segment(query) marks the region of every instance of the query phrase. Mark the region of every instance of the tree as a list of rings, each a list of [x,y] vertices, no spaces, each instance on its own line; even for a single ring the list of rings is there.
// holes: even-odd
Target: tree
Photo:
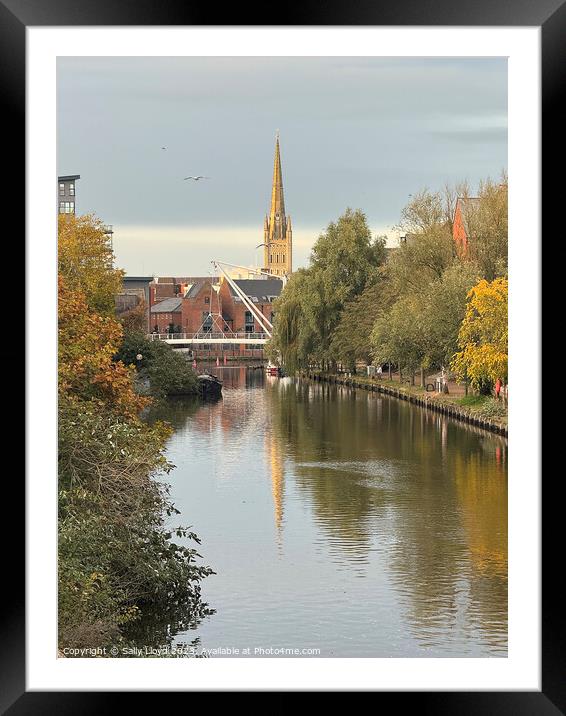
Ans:
[[[468,379],[473,388],[484,394],[490,394],[494,384],[498,378],[506,383],[508,367],[508,280],[503,278],[498,278],[490,282],[482,279],[469,291],[466,313],[458,335],[458,345],[460,349],[453,357],[452,365],[460,379]]]
[[[177,352],[165,342],[148,340],[143,332],[128,332],[124,337],[114,356],[115,361],[133,367],[137,370],[140,381],[148,380],[151,394],[157,397],[162,397],[168,395],[195,395],[198,391],[198,384],[196,375],[184,355]]]
[[[468,207],[466,211],[466,222],[468,227],[469,239],[468,259],[477,264],[480,275],[490,281],[499,276],[506,276],[508,263],[508,186],[507,177],[504,172],[500,182],[496,183],[489,179],[481,182],[478,191],[478,201]]]
[[[290,374],[298,368],[308,365],[313,346],[313,329],[306,317],[306,297],[309,291],[308,286],[312,280],[312,269],[300,269],[293,273],[280,296],[276,300],[274,306],[277,318],[274,324],[273,335],[267,346],[268,353],[272,359],[276,360],[280,358]]]
[[[372,238],[365,214],[359,209],[355,211],[349,208],[336,222],[331,222],[315,243],[311,255],[311,268],[316,273],[320,273],[329,293],[340,306],[361,293],[374,269],[385,261],[385,241],[383,237]]]
[[[65,217],[60,224],[59,324],[58,341],[59,374],[58,435],[59,481],[58,622],[60,647],[94,647],[126,643],[128,624],[139,621],[150,608],[165,615],[162,631],[155,636],[158,645],[170,640],[174,625],[183,624],[184,631],[207,610],[200,597],[200,580],[212,572],[208,567],[196,566],[196,550],[172,542],[173,535],[198,542],[197,536],[183,527],[171,529],[170,517],[177,512],[168,499],[166,485],[154,477],[173,468],[162,453],[170,429],[161,423],[141,421],[140,413],[150,401],[135,392],[136,354],[125,363],[114,356],[123,346],[123,327],[114,317],[114,297],[120,285],[121,273],[111,268],[109,248],[96,222],[86,217]],[[166,380],[182,389],[197,382],[184,359],[165,345],[154,345],[153,355],[166,355],[152,379],[155,383]]]
[[[426,354],[426,343],[423,329],[424,315],[423,303],[413,296],[405,296],[398,300],[387,314],[383,315],[376,321],[370,337],[373,357],[379,363],[395,363],[402,369],[408,370],[411,375],[423,364]]]
[[[429,228],[425,231],[411,236],[394,251],[388,263],[388,272],[394,290],[399,296],[411,293],[417,293],[427,286],[432,281],[440,278],[444,272],[454,262],[454,251],[452,238],[446,226],[437,225]]]
[[[144,332],[147,324],[146,311],[146,306],[145,302],[142,298],[135,307],[119,315],[119,319],[124,329],[124,333],[137,332]]]
[[[458,347],[458,337],[460,328],[466,312],[466,301],[468,293],[478,278],[477,271],[474,265],[455,263],[447,268],[441,277],[430,283],[422,298],[422,319],[423,341],[425,348],[425,360],[422,368],[438,368],[449,365],[452,358]]]
[[[445,225],[447,220],[446,210],[441,193],[438,192],[434,193],[425,188],[413,196],[407,204],[402,210],[399,224],[397,228],[407,233],[425,233],[429,231]]]
[[[368,338],[378,317],[382,314],[387,304],[384,300],[384,280],[378,280],[367,285],[362,294],[346,304],[341,314],[339,322],[333,332],[331,343],[331,353],[335,359],[347,365],[349,369],[355,370],[356,360],[362,360],[367,362],[371,360],[371,346]]]
[[[121,289],[124,272],[112,267],[113,255],[109,239],[105,232],[104,224],[99,219],[92,215],[76,216],[68,214],[60,214],[58,228],[58,270],[69,290],[82,292],[89,308],[102,316],[112,316],[115,312],[115,297]]]
[[[89,401],[114,413],[134,420],[148,401],[135,393],[133,381],[133,370],[122,363],[112,360],[122,340],[122,328],[115,319],[90,312],[84,292],[67,288],[64,278],[59,276],[58,310],[58,368],[60,396],[74,401]]]
[[[364,214],[359,210],[348,209],[336,222],[331,222],[315,243],[311,255],[311,264],[308,269],[301,269],[292,276],[275,305],[277,319],[269,351],[271,355],[280,354],[289,372],[302,365],[315,361],[325,366],[336,359],[331,347],[332,337],[346,303],[359,296],[385,259],[385,240],[380,237],[373,239]]]

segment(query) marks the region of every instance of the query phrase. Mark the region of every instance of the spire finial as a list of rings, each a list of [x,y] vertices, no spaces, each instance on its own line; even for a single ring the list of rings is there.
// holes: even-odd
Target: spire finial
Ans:
[[[279,141],[279,138],[280,132],[278,128],[276,131],[276,141]]]

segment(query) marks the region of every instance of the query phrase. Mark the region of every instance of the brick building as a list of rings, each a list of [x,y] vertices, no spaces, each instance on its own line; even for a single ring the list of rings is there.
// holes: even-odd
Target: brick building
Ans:
[[[226,280],[222,278],[217,282],[210,278],[191,284],[182,301],[182,327],[184,333],[209,332],[261,333],[263,329],[253,314]],[[269,321],[273,323],[273,302],[281,293],[283,282],[278,279],[242,279],[234,282]]]
[[[150,311],[150,323],[152,332],[163,333],[178,333],[182,332],[182,311],[181,307],[183,299],[178,297],[164,299],[151,306]]]
[[[212,280],[213,283],[217,283],[219,279],[207,277],[163,277],[155,277],[150,286],[151,304],[157,303],[166,299],[176,297],[184,297],[188,290],[194,285]]]

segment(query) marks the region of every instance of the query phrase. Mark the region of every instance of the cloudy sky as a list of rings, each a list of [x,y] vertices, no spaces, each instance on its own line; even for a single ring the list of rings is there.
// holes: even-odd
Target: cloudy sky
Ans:
[[[263,240],[263,218],[269,207],[275,131],[280,130],[286,208],[294,227],[294,269],[307,263],[311,246],[322,229],[348,207],[363,209],[375,233],[395,235],[391,229],[411,193],[466,179],[474,186],[482,177],[497,177],[507,165],[507,64],[505,59],[293,57],[245,58],[141,58],[80,57],[58,59],[58,174],[81,174],[77,187],[77,212],[93,212],[114,227],[114,247],[118,264],[130,274],[159,275],[206,275],[212,258],[250,266],[261,261],[261,252],[254,247]],[[204,174],[212,178],[198,182],[182,181],[188,174]]]

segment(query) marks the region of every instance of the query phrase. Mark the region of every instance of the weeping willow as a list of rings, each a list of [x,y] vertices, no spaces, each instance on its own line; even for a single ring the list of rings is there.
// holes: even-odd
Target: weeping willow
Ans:
[[[287,374],[294,374],[301,364],[300,345],[300,330],[303,318],[300,302],[293,300],[284,303],[277,312],[277,321],[275,325],[274,340],[274,346],[278,351],[281,357],[281,362],[285,367]]]

